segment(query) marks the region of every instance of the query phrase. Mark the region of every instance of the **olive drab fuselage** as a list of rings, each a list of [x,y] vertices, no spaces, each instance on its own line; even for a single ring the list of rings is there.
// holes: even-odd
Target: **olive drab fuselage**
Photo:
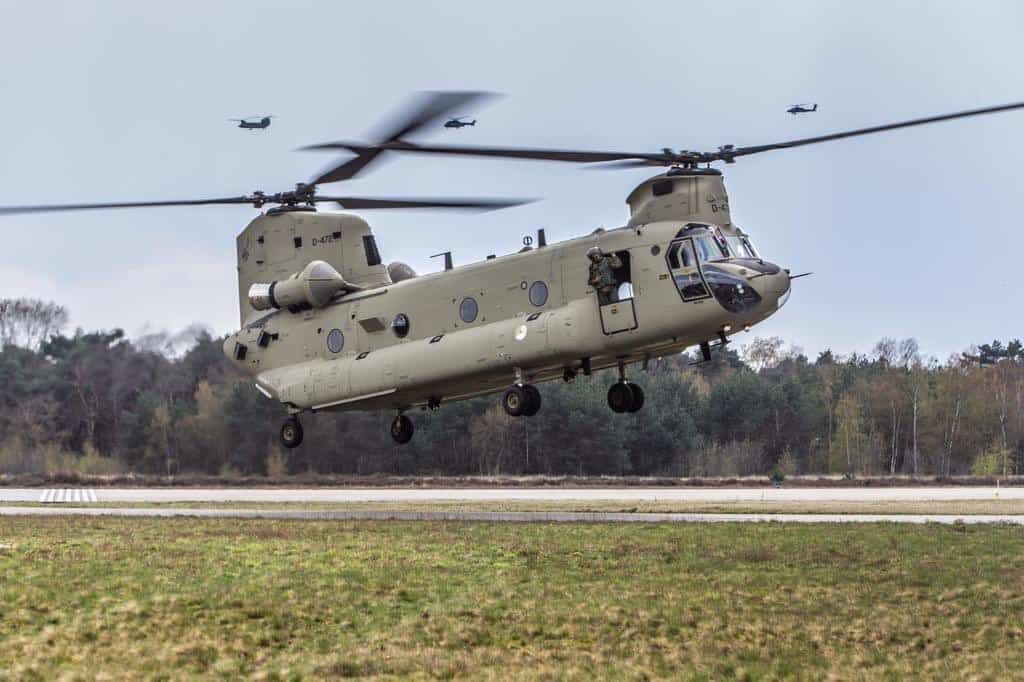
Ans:
[[[242,328],[227,339],[223,349],[236,365],[254,377],[258,390],[297,413],[304,410],[406,408],[450,401],[503,390],[515,382],[542,382],[586,366],[595,369],[651,359],[728,336],[773,314],[785,302],[790,286],[788,272],[756,257],[742,231],[731,222],[726,189],[717,170],[676,170],[642,182],[628,197],[631,215],[628,225],[393,283],[379,257],[369,225],[356,215],[305,210],[273,210],[254,219],[237,238],[239,291]],[[330,264],[347,286],[325,305],[256,310],[248,300],[251,285],[280,282],[304,270],[314,260]],[[588,250],[595,246],[618,257],[620,289],[612,302],[601,305],[590,281]]]

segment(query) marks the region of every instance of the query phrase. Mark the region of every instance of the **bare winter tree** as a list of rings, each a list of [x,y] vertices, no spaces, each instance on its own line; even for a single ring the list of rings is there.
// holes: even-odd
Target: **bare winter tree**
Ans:
[[[58,333],[67,325],[68,316],[64,307],[54,303],[31,298],[18,298],[16,299],[0,299],[0,349],[11,345],[24,347],[35,351],[51,336]]]

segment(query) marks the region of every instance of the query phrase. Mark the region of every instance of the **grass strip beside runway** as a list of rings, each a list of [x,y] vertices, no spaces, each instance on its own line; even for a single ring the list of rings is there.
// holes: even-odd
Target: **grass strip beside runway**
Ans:
[[[313,522],[231,520],[4,517],[0,521],[0,677],[51,679],[73,670],[85,676],[188,678],[201,675],[331,678],[356,675],[465,676],[494,678],[688,676],[712,678],[749,674],[755,677],[810,676],[1011,676],[1024,656],[1024,530],[1012,527],[856,525],[510,525],[477,523]]]

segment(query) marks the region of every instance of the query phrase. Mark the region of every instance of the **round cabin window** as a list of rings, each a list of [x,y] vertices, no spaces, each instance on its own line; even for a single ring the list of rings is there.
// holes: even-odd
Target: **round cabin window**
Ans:
[[[465,297],[460,304],[459,312],[461,320],[466,323],[472,323],[476,318],[478,314],[478,305],[475,299],[471,297]]]
[[[344,348],[344,337],[343,332],[339,329],[332,329],[328,334],[326,338],[326,344],[329,351],[333,353],[338,353]]]
[[[408,316],[403,313],[399,313],[394,319],[392,323],[393,331],[397,337],[402,338],[406,337],[410,329],[410,322]]]
[[[545,304],[548,298],[548,288],[545,282],[541,281],[536,281],[530,286],[529,293],[529,299],[531,304],[537,307],[541,307]]]

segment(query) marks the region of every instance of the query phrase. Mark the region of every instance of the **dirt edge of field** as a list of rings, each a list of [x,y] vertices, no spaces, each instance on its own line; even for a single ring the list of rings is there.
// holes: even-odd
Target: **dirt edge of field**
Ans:
[[[231,477],[190,474],[171,476],[137,475],[88,475],[73,473],[0,475],[0,486],[17,487],[85,486],[92,487],[294,487],[409,488],[530,488],[674,487],[755,488],[775,485],[768,476],[704,478],[612,476],[465,476],[317,475],[303,475],[280,477],[249,476]],[[899,476],[877,477],[798,476],[788,477],[781,484],[786,487],[815,487],[851,488],[876,487],[1024,486],[1024,477],[941,476],[921,477]]]

